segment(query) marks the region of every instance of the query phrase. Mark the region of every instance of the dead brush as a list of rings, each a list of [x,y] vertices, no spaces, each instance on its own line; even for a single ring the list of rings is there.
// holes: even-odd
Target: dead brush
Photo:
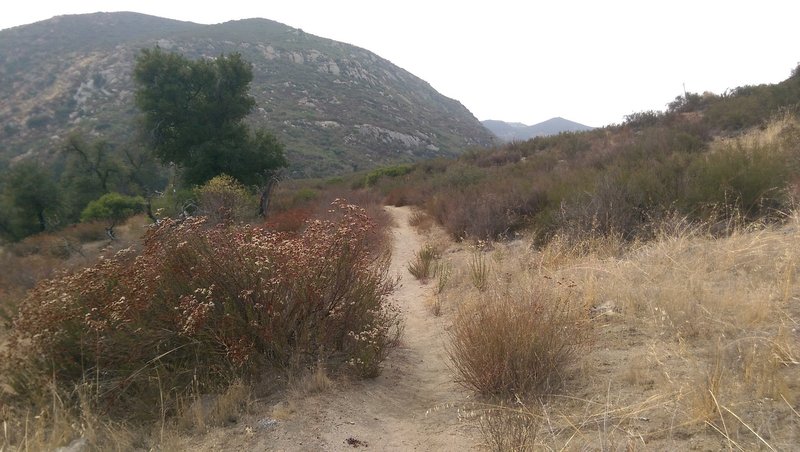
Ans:
[[[448,354],[460,382],[465,386],[483,394],[543,394],[561,386],[568,373],[568,368],[577,358],[588,342],[590,327],[586,312],[578,307],[570,297],[556,292],[541,284],[504,291],[486,291],[473,302],[462,305],[449,332]]]
[[[409,218],[409,225],[417,229],[420,233],[424,234],[430,231],[434,224],[434,219],[430,215],[423,211],[415,209],[412,213]]]
[[[478,418],[481,433],[487,443],[488,448],[493,451],[500,452],[512,451],[519,452],[536,451],[536,438],[540,425],[540,418],[527,410],[524,406],[510,407],[502,404],[497,406],[492,406],[482,409]]]

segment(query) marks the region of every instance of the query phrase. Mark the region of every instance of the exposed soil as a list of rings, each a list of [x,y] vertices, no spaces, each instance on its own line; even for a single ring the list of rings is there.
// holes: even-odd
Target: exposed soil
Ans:
[[[432,315],[430,307],[432,288],[415,280],[407,271],[407,265],[422,244],[421,236],[408,223],[410,212],[408,207],[386,207],[394,219],[391,274],[400,276],[400,283],[392,298],[405,317],[405,329],[400,345],[388,356],[381,375],[375,379],[335,384],[333,388],[314,394],[291,398],[276,408],[264,407],[263,412],[248,416],[233,427],[215,429],[186,447],[205,450],[301,450],[342,451],[355,449],[389,451],[462,451],[478,449],[478,431],[474,425],[460,418],[461,408],[469,401],[470,393],[456,384],[446,361],[444,319]]]

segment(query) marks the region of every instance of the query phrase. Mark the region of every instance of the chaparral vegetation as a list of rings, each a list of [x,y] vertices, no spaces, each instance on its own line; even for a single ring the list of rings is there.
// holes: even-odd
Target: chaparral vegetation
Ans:
[[[142,133],[124,145],[72,134],[49,161],[21,161],[2,169],[0,227],[0,450],[52,449],[75,442],[98,449],[191,449],[215,428],[230,435],[239,419],[252,416],[233,447],[257,448],[253,424],[272,447],[330,448],[326,427],[392,431],[392,422],[406,421],[425,428],[396,430],[404,437],[422,431],[492,450],[791,450],[800,440],[800,284],[798,280],[800,220],[800,70],[779,84],[741,87],[721,95],[686,93],[661,110],[631,114],[623,123],[464,152],[459,156],[379,167],[325,179],[287,179],[285,148],[270,132],[255,128],[245,119],[256,105],[250,93],[252,66],[237,53],[195,60],[157,48],[141,51],[133,71]],[[402,403],[387,397],[413,379],[407,399],[420,391],[423,409],[404,415]],[[399,445],[349,435],[335,440],[346,447]],[[423,344],[403,335],[407,319],[414,318],[414,333],[435,332]],[[459,387],[444,393],[426,393],[433,381]],[[336,410],[338,393],[354,404],[344,415]],[[292,399],[324,401],[304,408]]]

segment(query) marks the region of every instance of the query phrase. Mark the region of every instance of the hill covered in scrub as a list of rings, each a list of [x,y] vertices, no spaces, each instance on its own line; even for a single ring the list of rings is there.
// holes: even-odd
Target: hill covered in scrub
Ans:
[[[629,115],[623,123],[583,132],[572,132],[507,144],[487,150],[467,153],[454,160],[437,160],[418,163],[400,175],[379,178],[375,183],[391,203],[419,205],[427,210],[457,238],[497,239],[532,232],[545,240],[557,235],[616,234],[628,240],[649,239],[654,235],[653,227],[672,215],[694,221],[734,222],[777,218],[791,209],[800,176],[800,136],[797,116],[800,105],[800,71],[796,67],[789,78],[778,84],[739,87],[722,95],[689,93],[676,98],[665,111],[647,111]]]
[[[3,125],[0,162],[22,155],[37,156],[53,151],[68,134],[76,129],[112,142],[123,142],[134,136],[136,109],[133,102],[134,87],[130,76],[138,50],[157,46],[193,58],[211,58],[236,51],[253,64],[254,79],[251,92],[258,104],[249,121],[274,133],[286,147],[293,177],[339,174],[390,163],[409,162],[425,158],[456,155],[467,148],[489,146],[495,139],[463,105],[438,93],[428,83],[365,49],[308,34],[298,29],[265,19],[248,19],[213,25],[203,25],[132,13],[99,13],[56,17],[46,21],[0,31],[0,119]]]

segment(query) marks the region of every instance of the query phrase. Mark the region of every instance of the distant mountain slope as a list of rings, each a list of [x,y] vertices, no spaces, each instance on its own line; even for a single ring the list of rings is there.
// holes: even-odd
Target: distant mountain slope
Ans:
[[[64,136],[76,127],[114,142],[131,138],[135,131],[136,112],[131,76],[135,55],[140,49],[157,45],[193,58],[212,58],[222,53],[239,52],[254,65],[252,92],[258,104],[250,120],[274,133],[286,146],[293,176],[325,175],[352,171],[382,164],[458,154],[468,147],[492,145],[494,138],[462,104],[441,95],[423,80],[364,49],[312,35],[267,19],[249,19],[214,25],[201,25],[133,13],[97,13],[82,15],[62,16],[38,23],[0,31],[0,121],[5,125],[0,132],[0,159],[22,155],[36,155],[53,150]]]
[[[524,141],[539,136],[544,136],[557,134],[561,132],[584,131],[593,129],[593,127],[588,126],[559,117],[555,117],[543,122],[530,126],[520,123],[512,123],[496,120],[488,120],[482,121],[482,124],[499,138],[504,141]]]

